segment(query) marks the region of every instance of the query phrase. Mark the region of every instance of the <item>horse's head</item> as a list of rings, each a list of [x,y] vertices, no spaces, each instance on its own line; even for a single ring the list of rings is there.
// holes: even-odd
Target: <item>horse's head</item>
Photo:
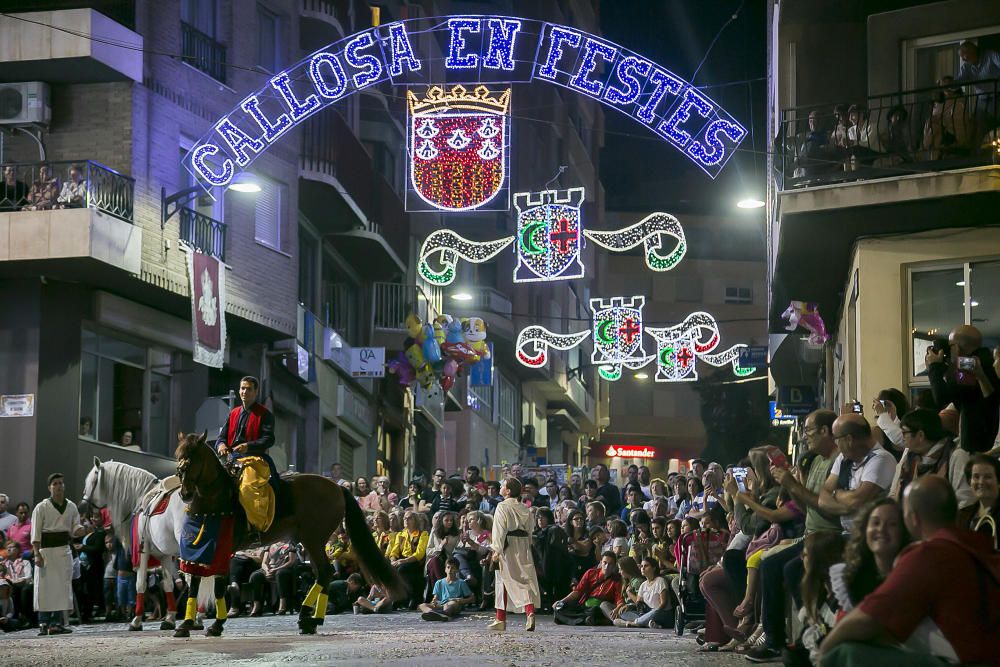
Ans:
[[[182,500],[189,504],[199,492],[199,486],[215,479],[213,468],[219,465],[214,453],[207,443],[207,431],[201,434],[192,433],[186,434],[178,432],[178,445],[175,452],[175,457],[177,461],[177,473],[181,482],[180,493]]]
[[[102,508],[106,507],[107,503],[104,490],[101,483],[103,474],[102,463],[96,455],[93,460],[94,464],[92,469],[88,474],[85,481],[82,499],[84,503],[88,503],[93,507]]]

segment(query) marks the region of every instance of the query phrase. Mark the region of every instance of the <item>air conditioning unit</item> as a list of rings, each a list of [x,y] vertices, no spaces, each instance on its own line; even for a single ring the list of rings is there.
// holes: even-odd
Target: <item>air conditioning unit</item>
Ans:
[[[20,82],[16,83],[0,84],[0,125],[48,125],[51,120],[50,92],[48,84],[41,82]]]

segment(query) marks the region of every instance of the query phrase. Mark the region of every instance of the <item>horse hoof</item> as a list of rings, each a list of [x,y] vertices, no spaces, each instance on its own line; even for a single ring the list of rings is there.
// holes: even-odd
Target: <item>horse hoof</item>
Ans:
[[[168,621],[163,621],[160,626],[160,631],[175,630],[175,623]]]
[[[298,623],[300,630],[300,634],[307,635],[316,634],[316,627],[317,625],[314,619],[308,617],[304,618],[300,618]]]
[[[128,631],[142,631],[143,627],[141,625],[137,626],[131,624],[127,626]]]
[[[223,624],[216,622],[211,625],[205,632],[205,635],[211,637],[220,637],[223,633]]]
[[[176,638],[186,638],[190,637],[190,631],[186,628],[182,627],[175,630],[173,637]]]
[[[200,622],[198,622],[191,626],[191,629],[194,630],[199,631],[204,630],[204,624]]]

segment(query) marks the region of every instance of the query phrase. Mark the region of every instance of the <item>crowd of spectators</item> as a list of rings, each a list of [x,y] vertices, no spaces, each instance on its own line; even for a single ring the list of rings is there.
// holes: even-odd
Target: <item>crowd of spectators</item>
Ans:
[[[997,81],[1000,77],[1000,54],[965,40],[959,47],[960,69],[954,76],[948,75],[939,78],[928,99],[921,99],[905,104],[877,105],[871,110],[863,104],[837,104],[827,111],[815,109],[808,114],[806,129],[796,135],[788,149],[793,155],[791,175],[795,178],[815,177],[843,171],[857,171],[866,167],[890,168],[917,162],[991,154],[1000,121],[996,108]]]
[[[23,210],[32,211],[83,207],[87,205],[87,193],[86,166],[79,164],[61,165],[63,174],[58,174],[52,165],[45,163],[37,166],[37,171],[25,166],[8,164],[2,166],[2,180],[0,180],[0,212],[7,212]]]
[[[780,448],[765,443],[730,465],[693,460],[688,471],[654,479],[645,465],[623,469],[616,485],[606,465],[596,464],[585,481],[576,473],[563,480],[550,472],[540,479],[514,466],[503,473],[520,481],[520,499],[533,513],[532,555],[542,595],[537,613],[552,614],[556,624],[675,630],[693,637],[692,650],[743,653],[749,661],[794,664],[931,664],[932,660],[995,665],[999,657],[1000,560],[996,522],[1000,508],[1000,464],[994,444],[1000,422],[1000,349],[984,349],[978,329],[962,326],[927,349],[930,389],[911,407],[902,391],[887,388],[872,400],[873,424],[858,402],[809,414],[800,427],[800,453],[793,465]],[[491,557],[493,513],[500,501],[498,481],[486,481],[474,465],[459,476],[438,468],[427,482],[415,477],[400,499],[387,477],[346,479],[336,465],[329,474],[352,493],[367,516],[375,542],[409,586],[408,599],[392,599],[382,587],[365,581],[345,530],[330,536],[325,555],[337,573],[329,588],[328,613],[418,611],[426,621],[448,622],[467,610],[491,610],[496,589]],[[130,556],[100,511],[83,508],[84,535],[72,543],[79,567],[74,571],[75,615],[80,621],[129,619],[135,603],[135,577]],[[312,582],[309,564],[297,544],[281,543],[233,555],[228,594],[231,616],[294,613]],[[32,625],[32,576],[29,505],[21,502],[10,515],[6,497],[0,494],[0,526],[6,548],[0,566],[0,626],[7,631]],[[149,617],[163,616],[156,569],[151,576]],[[930,582],[927,573],[947,573],[947,581]],[[186,584],[176,581],[178,600],[183,605]]]

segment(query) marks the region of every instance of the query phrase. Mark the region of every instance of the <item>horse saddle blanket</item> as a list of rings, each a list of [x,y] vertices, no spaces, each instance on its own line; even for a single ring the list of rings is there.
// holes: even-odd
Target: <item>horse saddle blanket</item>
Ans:
[[[185,573],[199,576],[228,575],[230,558],[234,550],[234,536],[235,516],[215,514],[209,515],[187,514],[182,529],[180,548],[180,570]]]
[[[276,506],[276,500],[274,490],[270,483],[270,469],[267,463],[262,457],[248,456],[241,459],[242,469],[239,482],[239,500],[246,514],[248,521],[253,528],[261,532],[266,532],[270,527],[274,519]]]
[[[144,494],[130,520],[128,540],[132,562],[135,568],[139,568],[143,545],[148,541],[149,522],[151,517],[164,513],[169,505],[171,496],[180,486],[180,479],[175,475],[158,481],[151,489]],[[155,557],[150,556],[146,567],[153,568],[157,567],[161,564]]]

